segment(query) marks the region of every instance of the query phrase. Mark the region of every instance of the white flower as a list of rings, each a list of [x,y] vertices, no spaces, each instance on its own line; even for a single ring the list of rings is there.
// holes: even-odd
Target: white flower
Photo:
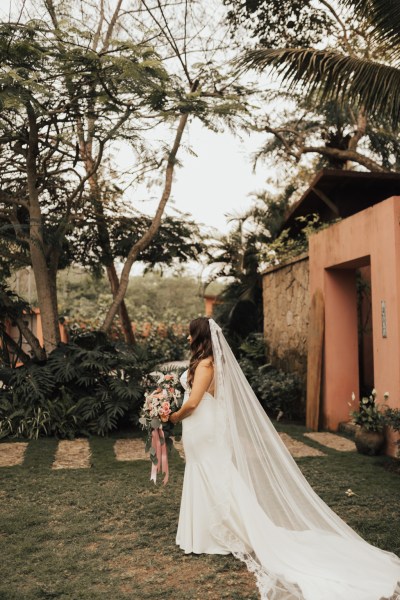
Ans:
[[[386,401],[389,397],[389,392],[385,392],[384,394],[384,398]]]
[[[348,497],[352,497],[353,496],[358,494],[355,494],[350,488],[346,490],[345,493]]]
[[[377,394],[377,392],[375,388],[374,388],[371,393],[372,396],[376,396]]]
[[[354,392],[353,391],[351,396],[353,403],[355,401],[356,397]]]

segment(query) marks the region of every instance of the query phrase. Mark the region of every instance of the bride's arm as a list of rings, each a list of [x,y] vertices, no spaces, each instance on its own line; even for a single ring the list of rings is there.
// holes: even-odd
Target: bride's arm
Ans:
[[[203,397],[204,393],[209,389],[213,376],[213,365],[211,359],[203,359],[198,365],[195,371],[192,389],[189,398],[179,410],[171,415],[169,420],[173,423],[180,421],[191,414],[197,407]]]

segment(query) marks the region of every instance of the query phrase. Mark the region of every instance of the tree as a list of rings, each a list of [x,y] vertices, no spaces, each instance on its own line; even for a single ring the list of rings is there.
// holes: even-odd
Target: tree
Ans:
[[[270,134],[266,142],[257,153],[257,160],[261,158],[273,160],[289,161],[298,165],[302,158],[312,156],[314,169],[328,168],[341,169],[351,169],[356,165],[372,172],[385,172],[400,169],[400,140],[396,132],[392,131],[389,124],[383,122],[379,125],[368,120],[364,110],[356,111],[349,105],[341,106],[333,99],[316,108],[308,98],[302,98],[300,93],[291,92],[290,99],[296,102],[296,110],[279,111],[273,110],[258,120],[258,128]]]
[[[246,68],[269,69],[277,73],[285,82],[289,90],[293,90],[300,83],[304,92],[320,105],[328,100],[333,100],[342,106],[350,105],[362,111],[372,119],[388,121],[393,128],[397,130],[400,114],[400,71],[398,64],[400,53],[400,4],[391,0],[339,0],[338,4],[353,23],[353,29],[357,32],[362,26],[367,29],[369,38],[374,46],[365,48],[364,56],[358,56],[351,40],[344,31],[345,47],[343,53],[328,47],[324,50],[304,47],[274,48],[261,48],[248,51],[241,61]]]
[[[106,270],[113,296],[115,295],[119,282],[111,247],[111,243],[104,210],[103,186],[101,186],[99,178],[99,170],[92,170],[95,162],[95,149],[97,129],[99,119],[98,106],[102,102],[101,94],[105,92],[112,99],[113,103],[123,107],[127,100],[120,97],[114,83],[100,84],[96,78],[89,76],[90,98],[86,112],[77,111],[76,121],[77,146],[88,180],[89,187],[88,199],[93,208],[94,224],[97,230],[98,245],[101,249],[100,263]],[[97,16],[97,21],[90,40],[90,50],[101,55],[107,53],[113,45],[113,38],[121,13],[122,1],[118,0],[110,15],[107,15],[104,0],[101,0]],[[129,316],[123,299],[119,306],[119,314],[126,342],[130,344],[134,344],[134,337]],[[46,0],[45,4],[53,26],[61,37],[63,32],[60,26],[58,11],[62,6],[56,7],[53,0]],[[66,84],[70,94],[72,104],[75,100],[75,91],[73,83],[66,73]],[[85,15],[90,19],[90,12]],[[80,7],[85,8],[83,2]],[[163,100],[160,94],[160,103]],[[133,102],[130,97],[129,102]]]
[[[261,271],[263,267],[261,258],[264,248],[279,234],[293,189],[292,185],[288,185],[284,192],[276,196],[265,193],[254,194],[252,207],[243,214],[230,217],[235,225],[228,234],[221,237],[210,249],[210,264],[214,265],[213,278],[225,278],[228,283],[219,297],[222,303],[217,309],[219,319],[228,330],[233,344],[255,331],[262,331],[263,324],[262,281]]]
[[[238,62],[246,68],[267,69],[268,73],[277,75],[277,81],[285,80],[286,88],[268,92],[265,114],[257,123],[258,129],[268,132],[268,141],[258,155],[275,161],[277,155],[293,165],[293,170],[303,157],[308,157],[301,164],[310,164],[310,156],[315,168],[328,167],[348,169],[360,167],[372,171],[386,171],[398,168],[399,138],[387,114],[376,115],[366,104],[345,93],[340,96],[327,94],[319,85],[325,77],[319,69],[320,57],[342,53],[342,58],[347,55],[356,63],[360,61],[364,64],[379,61],[390,63],[393,59],[389,47],[376,42],[368,15],[357,15],[349,7],[351,3],[344,0],[338,5],[327,0],[306,2],[268,2],[264,0],[257,0],[247,3],[230,0],[230,20],[233,31],[244,27],[261,47],[248,51]],[[300,79],[309,85],[299,86],[294,72],[297,68]],[[344,80],[353,81],[348,71],[343,74]],[[331,72],[331,79],[337,84],[337,72]],[[307,69],[315,75],[313,84]],[[309,46],[317,46],[315,51]]]
[[[153,7],[143,0],[142,4],[144,13],[150,20],[155,28],[157,39],[164,50],[163,57],[167,60],[174,58],[178,75],[185,81],[188,88],[186,94],[182,94],[181,102],[178,106],[180,115],[176,125],[174,140],[165,158],[164,184],[156,212],[148,229],[134,244],[128,252],[121,274],[119,286],[102,325],[102,330],[107,332],[110,328],[119,306],[125,295],[129,284],[129,276],[132,266],[140,254],[147,246],[160,227],[161,219],[170,196],[174,172],[177,161],[177,154],[182,142],[184,132],[190,116],[198,117],[207,127],[216,128],[216,119],[222,119],[232,127],[234,123],[233,118],[245,111],[244,99],[245,88],[237,83],[235,74],[230,70],[226,71],[226,60],[222,59],[222,68],[216,59],[222,47],[224,38],[218,30],[220,23],[214,19],[214,29],[208,34],[209,24],[208,10],[204,10],[201,4],[184,0],[180,6],[165,4],[158,0]],[[206,30],[206,38],[202,35]]]
[[[238,94],[230,95],[199,89],[199,79],[193,78],[183,84],[174,72],[168,73],[165,62],[148,42],[154,32],[144,20],[134,30],[139,41],[135,43],[125,35],[120,17],[121,1],[117,1],[108,28],[101,1],[99,23],[77,21],[76,5],[69,6],[59,3],[62,19],[59,24],[54,2],[46,0],[45,4],[52,21],[30,20],[6,23],[1,26],[0,56],[2,60],[0,75],[0,141],[3,150],[0,161],[1,173],[0,215],[2,228],[8,235],[8,250],[17,247],[21,261],[28,256],[34,272],[41,312],[46,350],[56,347],[59,339],[56,280],[67,238],[73,241],[75,228],[90,213],[94,216],[102,259],[112,280],[113,276],[110,235],[100,183],[99,172],[105,179],[105,157],[110,162],[115,141],[128,141],[137,153],[136,171],[143,172],[147,169],[165,170],[165,186],[158,209],[149,226],[127,251],[121,282],[114,281],[114,300],[103,328],[107,331],[123,299],[128,284],[130,268],[140,253],[146,249],[160,228],[165,207],[170,195],[177,154],[189,114],[197,115],[211,123],[212,114],[228,119],[242,109]],[[165,144],[155,153],[147,153],[142,132],[154,124],[176,121],[177,125],[175,139],[165,161]],[[105,40],[101,48],[92,39],[101,35],[105,26]],[[163,36],[168,30],[168,25],[162,25]],[[77,7],[90,6],[83,1]],[[202,66],[197,73],[208,71]]]
[[[117,46],[100,56],[73,39],[73,33],[61,42],[57,30],[51,28],[45,23],[31,22],[23,25],[10,23],[1,25],[0,53],[2,64],[0,101],[2,105],[0,120],[2,152],[1,162],[1,217],[13,226],[15,237],[29,254],[35,277],[46,349],[56,346],[59,340],[56,287],[56,277],[64,238],[76,219],[84,215],[86,183],[100,166],[106,145],[132,117],[139,105],[144,109],[152,109],[154,90],[165,91],[166,73],[153,51],[149,47]],[[96,156],[90,169],[82,174],[76,130],[76,121],[80,114],[91,110],[92,79],[101,84],[104,80],[117,86],[122,97],[135,98],[135,103],[122,106],[113,102],[103,91],[102,101],[96,105],[98,124],[96,131]],[[71,85],[76,94],[71,101]]]

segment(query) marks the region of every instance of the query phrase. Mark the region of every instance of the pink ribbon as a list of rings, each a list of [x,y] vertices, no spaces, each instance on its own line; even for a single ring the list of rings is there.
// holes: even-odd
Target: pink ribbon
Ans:
[[[155,449],[157,461],[157,464],[152,464],[150,480],[156,484],[157,475],[160,471],[164,474],[164,478],[163,482],[164,486],[168,481],[169,477],[169,472],[167,452],[166,444],[164,434],[162,427],[152,430],[152,447]]]

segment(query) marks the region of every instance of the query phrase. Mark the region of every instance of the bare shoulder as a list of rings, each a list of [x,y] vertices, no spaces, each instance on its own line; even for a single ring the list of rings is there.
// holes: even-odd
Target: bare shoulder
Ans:
[[[213,368],[214,364],[213,359],[212,357],[207,357],[201,360],[200,360],[197,366],[198,369],[198,367]]]

